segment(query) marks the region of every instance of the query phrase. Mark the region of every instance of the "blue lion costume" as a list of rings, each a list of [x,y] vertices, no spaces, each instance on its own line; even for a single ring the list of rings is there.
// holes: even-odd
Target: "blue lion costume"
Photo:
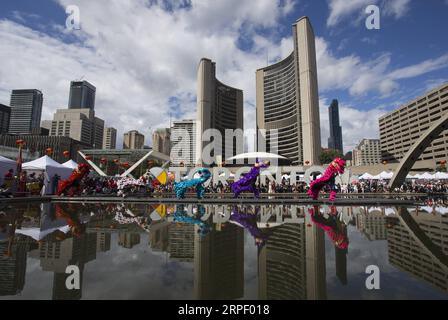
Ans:
[[[197,205],[197,212],[191,216],[187,214],[187,213],[183,204],[179,204],[181,205],[176,205],[176,210],[173,215],[173,221],[179,223],[184,223],[189,224],[198,225],[198,234],[202,237],[206,236],[212,229],[212,228],[207,222],[200,219],[205,215],[206,211],[204,206],[200,204]]]
[[[200,168],[197,172],[200,176],[199,178],[192,179],[179,182],[174,184],[174,189],[177,199],[181,199],[185,198],[185,194],[188,188],[196,187],[197,199],[202,199],[205,193],[205,189],[203,185],[205,182],[211,178],[211,173],[208,169],[204,168]]]

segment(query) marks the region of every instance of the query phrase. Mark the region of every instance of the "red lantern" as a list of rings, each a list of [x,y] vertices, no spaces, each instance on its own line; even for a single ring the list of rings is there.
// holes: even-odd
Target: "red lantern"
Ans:
[[[114,159],[113,162],[117,164],[119,163],[119,159]]]
[[[68,158],[70,156],[70,152],[66,150],[66,151],[63,152],[63,156],[66,158]]]
[[[88,161],[92,160],[92,157],[91,156],[87,156],[84,158]]]
[[[46,150],[46,154],[49,156],[51,156],[53,152],[53,149],[51,148],[47,148]]]
[[[121,165],[125,168],[128,168],[130,166],[128,162],[126,162]]]
[[[25,141],[21,139],[17,139],[19,140],[16,140],[16,144],[19,146],[23,146],[25,143]]]
[[[100,161],[100,163],[105,164],[107,163],[107,159],[105,158],[101,158]]]
[[[307,165],[311,162],[307,160],[305,162],[306,166]]]

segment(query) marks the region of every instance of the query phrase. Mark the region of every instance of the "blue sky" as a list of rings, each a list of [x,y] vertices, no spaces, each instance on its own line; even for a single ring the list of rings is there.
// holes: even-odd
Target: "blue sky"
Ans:
[[[55,110],[67,106],[69,81],[83,77],[97,86],[97,115],[119,130],[119,137],[125,130],[138,129],[149,138],[151,129],[168,125],[170,112],[174,119],[193,118],[195,112],[196,68],[201,57],[208,57],[217,62],[217,78],[228,84],[245,90],[245,128],[253,128],[255,121],[255,70],[266,65],[267,57],[272,64],[291,53],[291,25],[302,16],[309,16],[315,32],[318,63],[322,136],[322,146],[327,147],[328,123],[327,107],[332,98],[339,98],[345,151],[350,150],[361,138],[378,137],[377,117],[422,94],[431,88],[448,81],[448,44],[446,40],[448,0],[320,0],[314,1],[296,0],[213,0],[116,1],[60,0],[3,0],[0,4],[0,39],[2,46],[0,57],[0,103],[9,104],[10,90],[17,88],[38,88],[44,92],[44,107],[42,119],[51,119]],[[81,30],[70,31],[65,28],[65,6],[76,4],[80,9]],[[379,30],[368,30],[364,23],[367,15],[364,11],[368,4],[379,5],[381,17]]]

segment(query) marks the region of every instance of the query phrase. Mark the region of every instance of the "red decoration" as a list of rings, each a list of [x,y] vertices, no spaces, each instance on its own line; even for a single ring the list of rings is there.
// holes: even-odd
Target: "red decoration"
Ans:
[[[105,164],[107,163],[107,159],[105,158],[101,158],[100,161],[100,163]]]
[[[85,159],[89,161],[93,159],[92,158],[91,156],[86,156]]]
[[[53,153],[53,149],[51,148],[47,148],[46,150],[46,154],[49,156],[51,156]]]
[[[117,164],[119,163],[119,159],[114,159],[113,162]]]
[[[63,156],[66,158],[68,158],[70,156],[70,152],[66,150],[63,152]]]
[[[305,162],[306,166],[307,165],[311,162],[307,160]]]
[[[25,143],[25,141],[21,139],[17,139],[19,140],[16,140],[16,144],[19,146],[23,146]]]

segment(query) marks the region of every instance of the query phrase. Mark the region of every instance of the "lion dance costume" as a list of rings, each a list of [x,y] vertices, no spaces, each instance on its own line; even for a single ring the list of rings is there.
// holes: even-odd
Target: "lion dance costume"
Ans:
[[[319,193],[327,184],[330,188],[330,193],[329,200],[334,201],[336,197],[337,192],[336,191],[336,186],[335,179],[338,174],[343,174],[345,166],[345,160],[339,158],[335,158],[330,164],[325,171],[323,175],[319,178],[315,180],[310,183],[310,188],[307,194],[315,200],[317,200]]]
[[[349,241],[347,235],[347,231],[344,225],[338,221],[338,216],[339,214],[334,206],[331,207],[331,211],[328,218],[326,218],[320,213],[319,206],[313,206],[313,208],[309,208],[308,210],[311,217],[311,220],[315,225],[323,230],[331,240],[337,248],[344,250],[348,249]]]
[[[256,183],[257,179],[260,174],[261,169],[269,167],[268,165],[262,162],[257,162],[251,169],[248,173],[245,174],[242,178],[235,182],[231,184],[231,189],[234,194],[234,198],[237,198],[242,192],[246,191],[253,192],[255,197],[258,199],[260,195],[259,189],[256,187]]]
[[[196,172],[201,176],[198,178],[192,179],[176,183],[174,183],[174,191],[178,199],[182,199],[185,198],[185,194],[188,188],[196,187],[197,199],[202,199],[205,193],[205,189],[203,185],[205,182],[211,178],[211,172],[205,168],[201,168]]]
[[[67,192],[68,196],[73,196],[81,193],[81,180],[90,172],[90,168],[88,164],[82,163],[75,169],[67,180],[60,181],[58,186],[57,193],[58,197],[62,194]]]

